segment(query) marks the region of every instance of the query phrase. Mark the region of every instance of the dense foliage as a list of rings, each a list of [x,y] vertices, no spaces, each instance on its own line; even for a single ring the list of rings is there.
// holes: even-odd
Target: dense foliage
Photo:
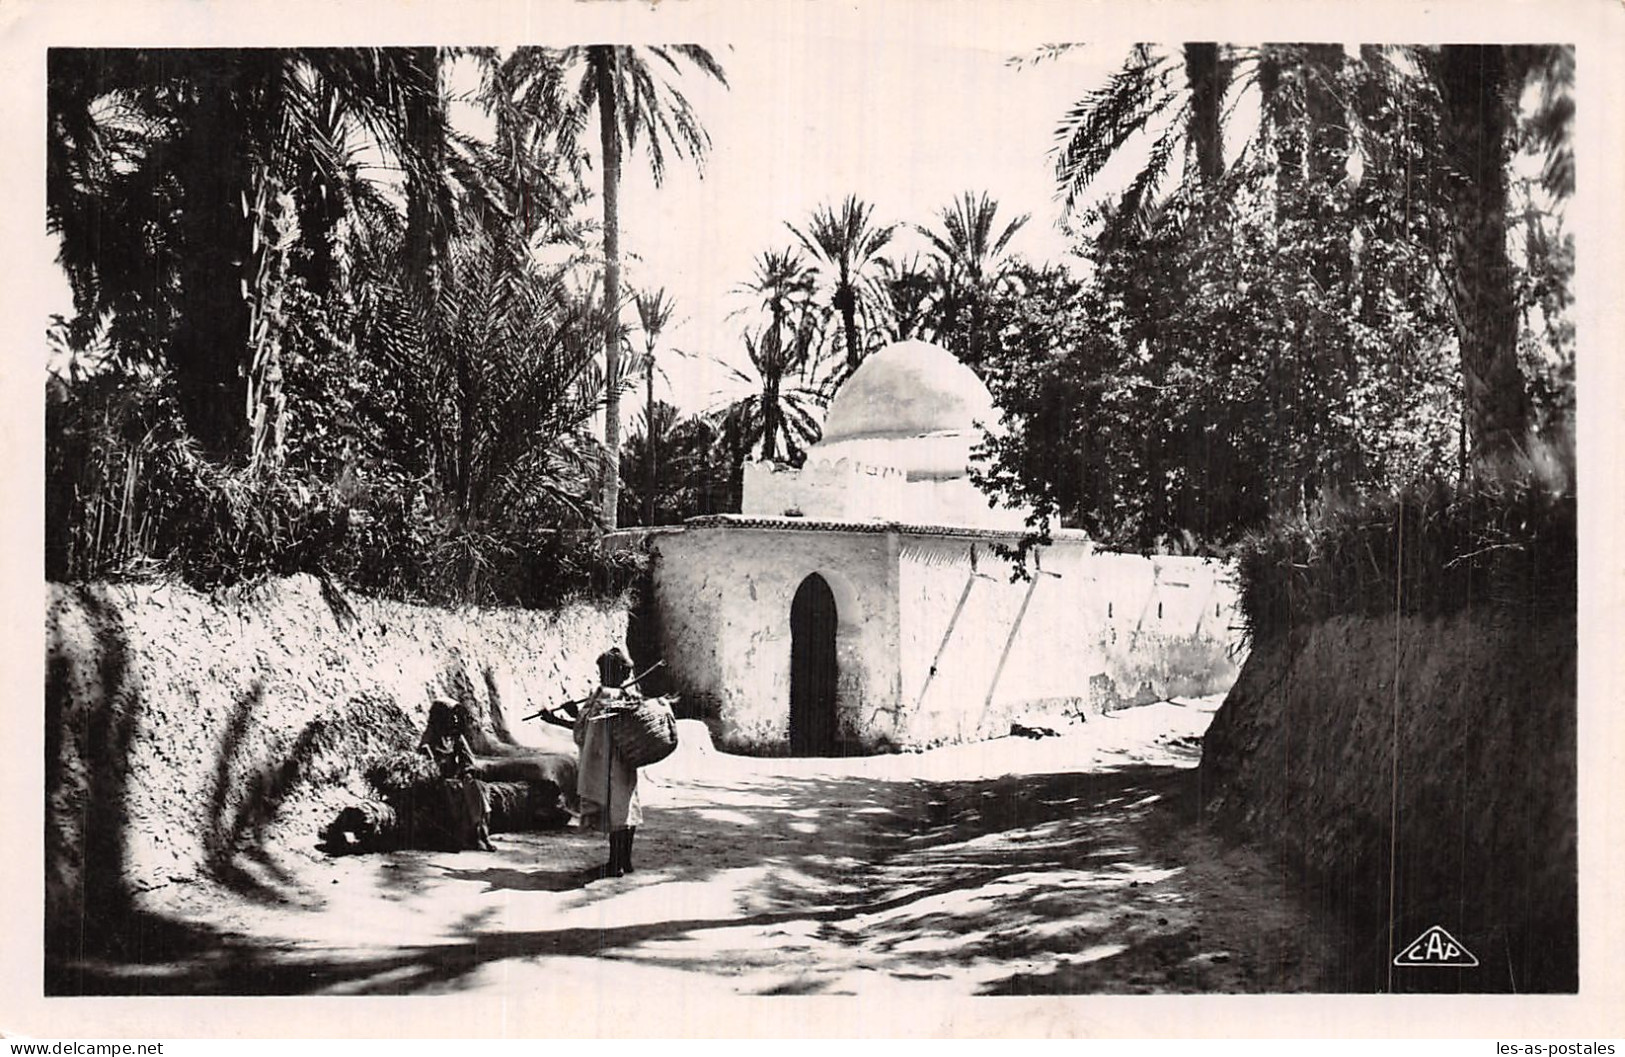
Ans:
[[[681,416],[673,405],[657,401],[653,406],[653,415],[641,415],[624,447],[621,462],[625,484],[621,494],[622,524],[653,525],[675,525],[691,517],[739,511],[738,488],[717,427],[704,416]]]
[[[1573,614],[1577,596],[1577,518],[1571,451],[1541,449],[1501,476],[1480,475],[1463,484],[1442,480],[1418,481],[1392,493],[1375,493],[1323,504],[1303,517],[1281,518],[1243,540],[1237,551],[1241,611],[1249,634],[1258,642],[1337,616],[1417,615],[1434,618],[1472,609],[1499,619],[1523,622],[1542,615]]]
[[[1120,73],[1066,117],[1056,163],[1062,189],[1079,209],[1081,278],[1023,268],[996,312],[1001,329],[982,369],[1005,415],[1004,429],[987,437],[984,481],[997,495],[1034,507],[1038,525],[1078,525],[1110,544],[1129,548],[1224,549],[1278,517],[1288,524],[1329,500],[1353,494],[1388,494],[1421,480],[1465,481],[1517,465],[1540,439],[1572,428],[1572,327],[1567,318],[1572,245],[1562,228],[1566,87],[1572,57],[1559,49],[1364,49],[1188,45],[1178,54],[1136,47]],[[1144,168],[1124,189],[1083,207],[1083,191],[1113,157],[1149,139]],[[1522,128],[1527,145],[1546,156],[1549,187],[1510,178]],[[1247,141],[1221,148],[1221,121],[1251,97],[1259,122]],[[1499,107],[1487,134],[1458,113],[1470,88],[1479,107]],[[1478,143],[1499,174],[1464,171],[1464,142]],[[1476,55],[1495,84],[1481,84],[1461,71]],[[1519,105],[1525,82],[1543,91],[1535,105]],[[1522,238],[1504,236],[1515,218]],[[1462,242],[1464,225],[1482,245]],[[1484,225],[1504,235],[1485,242]]]
[[[786,221],[786,246],[767,249],[734,288],[739,347],[724,360],[735,388],[718,406],[688,417],[654,399],[656,375],[684,368],[665,336],[678,307],[658,288],[621,296],[615,211],[622,148],[700,160],[710,141],[670,76],[723,77],[704,49],[265,49],[253,52],[52,50],[47,215],[75,294],[75,316],[57,322],[48,404],[47,575],[64,580],[165,569],[210,582],[302,568],[396,596],[538,603],[625,575],[597,541],[601,529],[737,510],[746,460],[802,461],[836,385],[886,342],[916,337],[945,345],[985,379],[1004,419],[985,439],[979,479],[997,498],[1034,509],[1034,539],[1053,525],[1080,527],[1116,548],[1274,554],[1257,533],[1281,525],[1280,558],[1328,511],[1486,495],[1474,478],[1499,481],[1573,426],[1572,242],[1561,215],[1573,183],[1571,50],[1509,47],[1377,48],[1196,43],[1131,49],[1122,69],[1061,118],[1054,161],[1078,256],[1066,267],[1029,265],[1009,249],[1028,218],[973,190],[914,218],[886,218],[856,192]],[[616,406],[641,383],[642,408],[623,442]],[[1140,168],[1113,189],[1094,186],[1110,163],[1129,156]],[[605,171],[585,172],[581,146],[589,129],[600,135]],[[460,97],[446,87],[451,68],[477,71],[479,89]],[[476,109],[478,136],[451,119],[458,105]],[[578,221],[590,205],[605,218],[600,233]]]
[[[399,597],[538,605],[624,583],[633,563],[605,552],[594,513],[603,453],[590,428],[609,395],[630,383],[628,364],[606,373],[600,341],[616,315],[605,311],[587,241],[572,219],[587,196],[575,138],[598,99],[563,91],[574,53],[528,48],[506,54],[418,49],[279,49],[177,52],[52,50],[50,75],[49,216],[75,296],[75,317],[57,323],[47,442],[47,576],[74,579],[166,570],[203,583],[305,569]],[[472,103],[489,121],[483,138],[453,128],[447,78],[454,63],[480,75]]]
[[[413,476],[396,463],[354,457],[336,470],[292,465],[275,474],[225,466],[204,454],[149,380],[131,382],[108,373],[74,389],[53,385],[47,403],[46,572],[52,578],[117,578],[145,575],[176,575],[200,587],[227,584],[262,576],[306,572],[381,596],[434,603],[548,606],[576,596],[616,596],[630,584],[642,565],[638,554],[607,549],[599,533],[586,528],[510,519],[469,520],[455,516],[429,478]]]

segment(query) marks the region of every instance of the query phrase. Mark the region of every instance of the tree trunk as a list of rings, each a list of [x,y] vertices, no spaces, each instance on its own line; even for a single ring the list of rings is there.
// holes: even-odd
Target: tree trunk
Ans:
[[[279,468],[283,461],[285,400],[282,390],[282,299],[289,268],[289,251],[298,234],[292,202],[281,193],[280,181],[262,165],[257,173],[253,221],[257,232],[252,259],[253,284],[249,290],[250,314],[250,357],[245,408],[249,439],[249,460],[251,467]]]
[[[1340,186],[1346,178],[1351,144],[1344,105],[1336,90],[1345,57],[1342,45],[1306,45],[1303,63],[1304,101],[1306,126],[1303,141],[1307,157],[1307,176],[1312,189],[1303,210],[1304,218],[1313,222],[1324,222],[1335,209],[1329,205],[1332,189]],[[1315,279],[1325,288],[1340,280],[1347,271],[1347,257],[1331,253],[1316,261]]]
[[[1185,43],[1183,49],[1187,80],[1191,94],[1190,138],[1193,144],[1199,174],[1204,186],[1212,186],[1223,175],[1224,167],[1221,132],[1221,115],[1224,86],[1220,74],[1219,46],[1216,42]]]
[[[621,168],[620,147],[616,122],[619,111],[617,92],[617,49],[609,45],[595,45],[588,49],[597,86],[603,169],[605,284],[604,352],[605,356],[605,447],[601,511],[605,529],[614,529],[618,525],[620,408],[616,379],[619,368],[619,321],[620,275],[618,215],[618,189]]]
[[[1490,468],[1521,450],[1527,436],[1530,414],[1528,396],[1516,355],[1517,321],[1512,270],[1506,251],[1507,161],[1510,142],[1511,108],[1505,49],[1499,45],[1446,45],[1439,56],[1439,78],[1444,110],[1442,128],[1455,184],[1450,202],[1451,226],[1452,286],[1458,309],[1457,324],[1472,461],[1476,469]]]
[[[838,306],[841,313],[846,344],[847,375],[850,375],[859,365],[862,358],[855,319],[856,292],[849,276],[843,273],[841,288],[837,296]]]
[[[777,433],[779,429],[779,395],[777,383],[770,383],[763,394],[763,430],[764,436],[763,461],[770,464],[776,462],[778,457],[777,446]]]
[[[1305,46],[1303,67],[1309,192],[1299,214],[1317,232],[1331,232],[1346,224],[1339,192],[1347,179],[1351,145],[1348,110],[1338,89],[1347,56],[1341,44],[1314,44]],[[1328,328],[1321,313],[1312,313],[1304,319],[1308,340],[1307,382],[1319,395],[1308,420],[1304,438],[1305,464],[1300,488],[1303,505],[1312,501],[1324,473],[1342,474],[1349,469],[1336,464],[1341,454],[1358,449],[1358,444],[1337,422],[1354,417],[1349,395],[1358,384],[1357,365],[1336,328]],[[1344,315],[1352,314],[1353,296],[1350,280],[1353,269],[1353,249],[1348,236],[1324,239],[1310,264],[1310,273],[1325,302]]]
[[[405,180],[406,218],[404,241],[408,264],[407,279],[414,287],[423,304],[433,311],[441,288],[441,270],[445,266],[450,232],[452,204],[437,176],[444,169],[446,115],[438,102],[413,93],[403,101],[405,128],[409,153],[416,161],[406,166]],[[438,63],[436,48],[409,49],[418,54],[415,61],[427,67]]]
[[[199,94],[193,120],[176,145],[183,161],[177,168],[186,205],[178,219],[180,250],[176,254],[179,295],[170,357],[179,409],[190,433],[206,451],[220,458],[241,458],[247,451],[243,369],[252,316],[243,292],[253,281],[253,220],[244,214],[241,193],[251,179],[245,139],[247,122],[227,85]]]
[[[1259,53],[1258,74],[1265,143],[1276,164],[1275,178],[1278,202],[1294,198],[1303,178],[1303,151],[1299,136],[1301,129],[1292,119],[1291,94],[1291,60],[1288,47],[1283,45],[1264,45]]]
[[[653,345],[651,341],[648,351],[645,370],[646,404],[646,428],[648,451],[646,481],[645,510],[645,526],[655,525],[655,497],[658,478],[654,396],[653,389]]]
[[[458,413],[458,427],[454,489],[460,513],[466,518],[473,513],[474,447],[476,416],[479,403],[473,360],[473,351],[467,342],[454,339],[455,373]]]
[[[1305,46],[1304,73],[1305,108],[1309,126],[1306,141],[1310,177],[1317,183],[1331,185],[1340,184],[1345,177],[1350,147],[1350,138],[1345,108],[1337,89],[1346,55],[1341,44],[1315,44]]]

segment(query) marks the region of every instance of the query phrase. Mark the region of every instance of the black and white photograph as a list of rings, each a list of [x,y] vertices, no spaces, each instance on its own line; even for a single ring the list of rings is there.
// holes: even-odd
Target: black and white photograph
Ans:
[[[1362,17],[1355,4],[1252,8],[889,2],[715,5],[667,3],[350,4],[277,10],[253,3],[21,6],[0,35],[21,90],[6,106],[8,248],[20,268],[7,300],[11,725],[4,785],[11,899],[3,1034],[33,1037],[668,1037],[1294,1034],[1621,1037],[1620,782],[1620,468],[1620,10],[1617,4],[1445,5],[1435,19]],[[390,1015],[353,1020],[353,996],[393,999]]]

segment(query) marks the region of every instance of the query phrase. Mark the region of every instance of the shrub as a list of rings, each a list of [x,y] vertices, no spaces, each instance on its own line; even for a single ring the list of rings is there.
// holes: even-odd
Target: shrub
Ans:
[[[1572,447],[1541,446],[1501,472],[1483,473],[1459,487],[1443,481],[1421,482],[1396,493],[1328,500],[1309,516],[1276,522],[1243,540],[1237,559],[1242,614],[1254,643],[1339,615],[1445,615],[1480,607],[1504,618],[1574,610],[1576,596],[1577,534]]]
[[[546,510],[492,522],[466,518],[446,509],[430,482],[384,460],[353,460],[337,469],[288,468],[256,471],[218,463],[188,437],[157,381],[110,373],[72,387],[54,383],[47,395],[46,578],[61,582],[171,575],[205,590],[265,576],[311,573],[377,596],[444,605],[467,604],[550,607],[573,598],[614,598],[627,589],[646,561],[641,554],[606,548],[599,532],[560,513],[557,524],[545,524]]]

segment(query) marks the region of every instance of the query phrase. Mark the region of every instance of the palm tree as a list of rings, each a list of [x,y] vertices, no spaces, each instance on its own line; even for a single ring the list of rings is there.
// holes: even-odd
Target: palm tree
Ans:
[[[649,525],[678,523],[687,518],[726,511],[729,490],[729,468],[719,457],[723,453],[715,424],[705,415],[682,417],[673,405],[659,400],[635,422],[623,454],[623,466],[628,468],[626,487],[622,492],[624,520],[631,521],[651,509],[655,512]],[[648,452],[657,450],[661,453],[659,474],[640,472]],[[653,504],[642,492],[639,480],[652,482],[656,490]]]
[[[914,338],[941,341],[941,327],[932,323],[933,317],[939,317],[944,294],[949,286],[949,278],[941,260],[925,262],[916,253],[905,260],[881,262],[881,285],[886,294],[887,306],[888,338],[893,341],[902,341]]]
[[[786,460],[796,464],[820,434],[820,412],[826,398],[818,381],[817,350],[822,342],[822,322],[815,313],[803,313],[790,331],[767,329],[743,335],[752,374],[726,364],[733,376],[752,392],[728,405],[720,415],[723,439],[728,450],[739,460],[759,443],[763,461],[778,461],[781,443]]]
[[[873,206],[850,194],[842,203],[838,212],[825,204],[814,211],[804,231],[786,224],[819,264],[818,271],[828,288],[830,306],[841,316],[845,358],[842,378],[855,370],[868,351],[866,339],[878,329],[877,321],[884,311],[885,297],[877,288],[874,270],[884,264],[879,252],[890,242],[896,226],[874,226]],[[865,324],[860,334],[859,319]]]
[[[1491,467],[1520,450],[1525,443],[1531,416],[1526,384],[1517,360],[1518,322],[1512,270],[1505,247],[1509,202],[1507,169],[1512,143],[1516,99],[1527,71],[1517,69],[1507,47],[1491,45],[1445,45],[1424,58],[1441,94],[1444,153],[1453,176],[1448,204],[1451,234],[1451,278],[1465,393],[1464,410],[1474,464]]]
[[[179,134],[181,120],[158,90],[160,79],[145,65],[142,52],[118,50],[105,53],[74,49],[52,49],[48,56],[47,229],[60,240],[57,259],[71,287],[75,311],[66,328],[69,345],[83,350],[105,326],[110,355],[124,364],[161,362],[174,324],[173,300],[158,293],[173,287],[177,253],[174,218],[181,208],[172,168],[160,164],[161,154]]]
[[[815,287],[815,274],[796,249],[792,247],[777,251],[764,251],[755,260],[755,273],[750,281],[739,286],[738,291],[759,297],[758,307],[766,312],[774,329],[778,329],[789,318],[800,314],[810,303]]]
[[[1222,107],[1228,75],[1218,44],[1211,42],[1189,42],[1182,46],[1186,81],[1190,94],[1189,137],[1196,170],[1203,182],[1209,186],[1218,181],[1225,168],[1221,123]]]
[[[1511,154],[1520,136],[1518,112],[1526,87],[1539,89],[1528,123],[1526,147],[1544,154],[1543,185],[1556,200],[1566,197],[1573,189],[1573,158],[1571,148],[1573,49],[1550,45],[1444,45],[1362,49],[1363,66],[1375,73],[1374,102],[1386,104],[1386,113],[1418,114],[1424,129],[1403,161],[1405,174],[1428,171],[1443,178],[1406,181],[1407,192],[1416,195],[1414,214],[1426,233],[1418,239],[1434,257],[1444,285],[1461,357],[1462,465],[1494,469],[1523,449],[1533,418],[1528,385],[1519,363],[1516,283],[1506,244]],[[1392,137],[1381,137],[1381,130],[1357,123],[1355,144],[1364,153],[1380,156]]]
[[[983,332],[988,302],[1008,263],[1003,256],[1009,242],[1031,216],[1024,213],[997,230],[998,203],[985,192],[978,196],[967,190],[949,206],[938,211],[942,231],[916,226],[930,242],[946,283],[940,311],[942,322],[938,332],[950,337],[955,350],[974,368],[982,363]]]
[[[466,526],[513,517],[591,519],[590,480],[598,457],[587,427],[601,404],[602,380],[596,373],[601,307],[593,297],[574,297],[557,270],[539,267],[511,240],[494,234],[473,216],[448,244],[434,305],[423,305],[421,285],[403,278],[387,290],[374,337],[384,366],[400,379],[402,409],[413,440],[426,451],[428,468],[451,512]]]
[[[617,378],[622,327],[616,309],[620,302],[619,192],[623,149],[636,149],[642,136],[655,183],[663,181],[666,149],[702,161],[710,141],[684,94],[658,74],[681,74],[680,59],[726,86],[725,71],[705,48],[693,44],[639,48],[603,44],[563,49],[559,58],[566,66],[579,67],[583,73],[576,93],[579,118],[596,113],[603,167],[604,300],[610,308],[604,323],[603,345],[606,378]],[[600,508],[606,528],[617,525],[619,480],[619,395],[611,386],[605,402],[605,468]]]
[[[1069,212],[1077,207],[1088,187],[1129,142],[1160,128],[1140,169],[1111,212],[1122,221],[1142,226],[1148,219],[1175,155],[1187,156],[1200,184],[1211,184],[1223,173],[1222,112],[1234,59],[1213,42],[1184,43],[1178,55],[1149,45],[1135,45],[1120,68],[1103,87],[1091,92],[1068,110],[1056,132],[1055,169],[1057,184]]]
[[[786,326],[794,327],[805,313],[816,310],[812,302],[815,285],[815,274],[796,249],[787,248],[781,251],[765,251],[755,260],[755,272],[751,280],[735,288],[737,292],[747,294],[758,300],[753,305],[730,314],[737,315],[746,310],[760,311],[767,317],[766,332],[781,333]]]
[[[341,214],[317,203],[354,200],[355,172],[351,135],[362,135],[405,172],[409,235],[429,259],[442,241],[451,198],[439,165],[447,131],[440,87],[440,54],[434,49],[371,49],[52,51],[48,227],[62,238],[61,262],[69,275],[82,325],[93,327],[105,312],[123,316],[110,333],[134,354],[167,360],[181,411],[190,430],[210,451],[274,464],[280,457],[282,300],[296,244],[302,241],[326,251]]]
[[[622,505],[620,524],[655,525],[662,505],[656,492],[662,488],[661,475],[673,476],[670,443],[679,418],[676,407],[663,401],[656,401],[649,405],[634,421],[623,452],[621,465],[627,479],[619,497]],[[658,473],[654,467],[655,453],[660,450],[666,451],[668,456]]]
[[[576,243],[578,234],[568,227],[570,209],[586,197],[581,182],[582,158],[575,144],[577,129],[566,69],[557,53],[543,47],[523,46],[503,55],[490,48],[472,52],[481,72],[481,84],[473,99],[492,120],[492,140],[487,152],[492,160],[493,178],[503,192],[501,212],[493,211],[490,219],[525,242],[545,232]]]
[[[1573,56],[1567,49],[1550,46],[1449,45],[1438,47],[1362,48],[1355,73],[1368,98],[1345,102],[1338,72],[1346,65],[1339,46],[1273,47],[1261,55],[1261,78],[1270,76],[1270,66],[1297,65],[1303,85],[1285,103],[1299,113],[1270,119],[1283,128],[1295,115],[1306,128],[1281,159],[1282,176],[1330,185],[1339,180],[1352,150],[1364,159],[1403,168],[1408,203],[1406,240],[1422,243],[1439,265],[1461,355],[1463,463],[1493,467],[1522,449],[1532,418],[1528,388],[1519,365],[1516,285],[1506,247],[1510,156],[1516,142],[1518,102],[1528,84],[1542,89],[1531,121],[1540,129],[1534,144],[1546,152],[1545,184],[1560,198],[1572,185],[1572,156],[1568,151],[1568,123],[1573,113],[1564,63]],[[1315,263],[1314,279],[1324,287],[1346,278],[1350,260],[1324,253]],[[1395,113],[1419,127],[1400,137],[1377,123]],[[1318,219],[1312,205],[1303,219]]]
[[[1070,206],[1119,149],[1160,115],[1174,114],[1123,200],[1120,216],[1143,219],[1182,134],[1194,143],[1214,127],[1211,117],[1195,118],[1219,94],[1198,89],[1202,78],[1216,69],[1218,83],[1257,90],[1260,119],[1256,151],[1276,173],[1276,201],[1285,222],[1322,220],[1329,190],[1344,182],[1353,150],[1365,161],[1402,167],[1416,208],[1407,208],[1405,238],[1440,262],[1461,347],[1465,426],[1477,462],[1496,462],[1520,445],[1530,417],[1528,397],[1517,361],[1515,299],[1505,244],[1506,172],[1518,97],[1532,77],[1544,88],[1537,142],[1547,151],[1546,183],[1558,190],[1572,185],[1572,160],[1565,147],[1569,105],[1561,49],[1537,47],[1461,46],[1363,49],[1353,66],[1340,45],[1268,45],[1247,51],[1226,49],[1216,62],[1185,45],[1187,86],[1174,84],[1171,57],[1140,46],[1108,84],[1071,110],[1062,128],[1056,175]],[[1347,288],[1354,262],[1351,254],[1321,253],[1308,277],[1323,290]],[[1405,122],[1403,150],[1397,150],[1388,129],[1397,114]],[[1212,154],[1198,144],[1194,154],[1210,161],[1195,168],[1200,175],[1210,170]],[[1350,364],[1323,367],[1333,385]]]
[[[661,334],[669,323],[675,306],[662,287],[653,291],[644,291],[637,294],[635,302],[645,343],[643,366],[646,392],[645,423],[653,423],[655,419],[655,404],[653,380],[656,365],[655,352]],[[645,524],[653,525],[658,456],[656,447],[657,431],[649,427],[646,432],[649,445],[645,497]]]

